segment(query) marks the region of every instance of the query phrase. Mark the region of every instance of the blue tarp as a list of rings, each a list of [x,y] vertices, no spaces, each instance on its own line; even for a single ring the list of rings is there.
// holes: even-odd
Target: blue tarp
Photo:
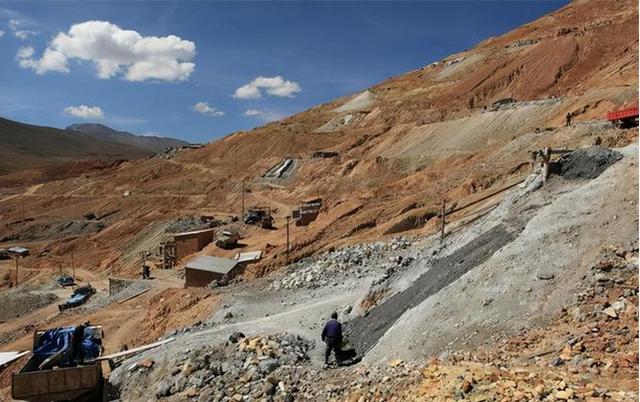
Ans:
[[[80,353],[73,354],[73,338],[75,334],[79,334],[78,327],[73,326],[69,327],[64,327],[48,330],[41,337],[37,346],[34,351],[34,356],[41,362],[63,350],[59,365],[62,366],[69,366],[77,364],[79,359]],[[92,337],[91,331],[83,331],[83,338],[81,344],[84,359],[93,359],[99,356],[101,348],[101,341]]]

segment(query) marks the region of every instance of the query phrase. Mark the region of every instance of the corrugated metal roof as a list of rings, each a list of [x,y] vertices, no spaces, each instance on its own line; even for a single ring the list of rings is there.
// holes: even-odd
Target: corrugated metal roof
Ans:
[[[20,247],[12,247],[7,250],[8,252],[22,255],[23,254],[27,254],[29,253],[29,249],[28,248]]]
[[[202,229],[204,230],[200,230],[187,232],[178,233],[174,234],[174,237],[185,236],[198,234],[208,232],[212,232],[215,230],[213,229]]]
[[[260,260],[262,255],[262,250],[257,250],[259,251],[254,251],[250,252],[240,253],[236,255],[236,259],[238,262],[255,261]]]
[[[194,269],[203,271],[207,271],[216,273],[225,274],[229,273],[238,263],[238,261],[230,259],[217,257],[213,256],[199,256],[190,261],[185,264],[185,269]]]

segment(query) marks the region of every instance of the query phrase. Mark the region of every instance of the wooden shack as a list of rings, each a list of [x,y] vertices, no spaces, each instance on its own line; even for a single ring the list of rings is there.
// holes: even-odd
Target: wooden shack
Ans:
[[[214,238],[214,229],[205,229],[203,230],[179,233],[174,235],[174,242],[176,246],[176,258],[179,260],[185,257],[201,250],[209,244],[213,242]]]
[[[199,256],[185,263],[185,287],[202,287],[206,286],[215,280],[232,279],[243,271],[243,266],[236,260],[211,256]]]

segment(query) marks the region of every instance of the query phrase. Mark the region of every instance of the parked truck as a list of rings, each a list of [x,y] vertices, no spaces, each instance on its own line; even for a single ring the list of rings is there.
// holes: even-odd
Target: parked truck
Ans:
[[[65,347],[58,351],[53,350],[50,354],[36,353],[43,348],[42,338],[50,335],[51,331],[38,330],[34,333],[33,348],[34,352],[25,365],[20,371],[12,375],[12,398],[32,402],[71,401],[77,402],[84,401],[104,401],[104,381],[101,362],[94,359],[84,359],[79,363],[65,363],[64,355],[73,347],[69,342],[64,343]],[[101,326],[85,326],[83,330],[83,342],[91,342],[95,345],[101,345],[103,335]]]
[[[236,247],[239,239],[238,233],[234,231],[228,231],[226,230],[221,232],[216,241],[216,246],[223,249],[232,249]]]
[[[639,109],[638,107],[632,107],[621,110],[615,111],[611,111],[607,113],[607,119],[613,123],[620,126],[629,126],[638,125]]]

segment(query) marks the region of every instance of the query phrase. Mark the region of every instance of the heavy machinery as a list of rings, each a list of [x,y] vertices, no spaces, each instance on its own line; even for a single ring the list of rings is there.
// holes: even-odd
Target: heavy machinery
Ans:
[[[243,222],[246,224],[251,224],[259,226],[265,229],[269,229],[273,228],[273,218],[271,214],[271,209],[268,207],[253,207],[248,210],[243,218]]]
[[[239,239],[238,233],[234,231],[228,231],[226,230],[221,232],[216,241],[216,246],[220,248],[227,249],[231,249],[236,247]]]

